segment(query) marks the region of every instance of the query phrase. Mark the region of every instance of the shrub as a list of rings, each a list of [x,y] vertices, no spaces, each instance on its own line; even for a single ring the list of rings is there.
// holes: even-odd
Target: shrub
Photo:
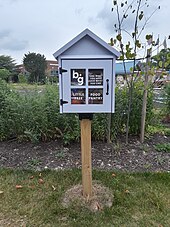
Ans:
[[[0,140],[15,138],[22,140],[30,140],[34,142],[43,141],[54,139],[62,138],[64,143],[66,144],[72,141],[78,141],[80,137],[80,126],[79,119],[77,114],[59,114],[59,106],[58,85],[46,85],[42,93],[39,93],[38,90],[33,91],[22,94],[18,92],[12,91],[9,89],[4,81],[0,81]],[[127,108],[128,104],[127,89],[126,87],[122,88],[116,87],[116,101],[115,112],[112,116],[111,127],[111,135],[113,140],[121,133],[125,132],[125,128],[127,116]],[[142,93],[143,89],[141,83],[137,83],[135,86],[132,104],[132,109],[130,117],[130,133],[135,135],[139,133],[140,129],[140,122],[142,103]],[[94,114],[94,119],[92,125],[92,138],[96,140],[106,140],[108,127],[108,114]],[[152,90],[150,87],[148,96],[147,111],[146,125],[150,124],[153,115],[152,106]]]
[[[7,81],[8,81],[8,79],[10,75],[11,74],[9,70],[5,69],[0,69],[0,79]]]
[[[20,83],[27,83],[28,81],[27,76],[21,73],[18,75],[19,84]]]
[[[120,134],[125,131],[126,127],[127,115],[128,102],[128,98],[127,93],[128,95],[127,87],[119,88],[118,86],[116,89],[116,99],[115,112],[112,116],[112,134],[113,138],[116,138],[118,134]],[[129,133],[134,135],[138,135],[140,133],[141,119],[142,102],[143,98],[143,84],[141,81],[137,81],[139,82],[136,82],[133,90],[132,103],[130,116],[129,129]],[[147,126],[151,123],[153,116],[153,90],[151,85],[148,89],[147,109],[146,118],[146,128],[147,130]]]

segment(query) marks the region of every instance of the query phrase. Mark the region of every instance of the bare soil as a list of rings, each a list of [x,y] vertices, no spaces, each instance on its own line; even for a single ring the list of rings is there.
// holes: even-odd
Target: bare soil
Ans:
[[[92,162],[93,168],[99,169],[112,170],[117,170],[133,172],[154,171],[152,172],[161,171],[170,171],[170,153],[164,152],[156,152],[154,145],[161,143],[170,143],[170,136],[166,136],[159,134],[155,134],[152,138],[146,139],[144,144],[139,143],[139,138],[135,137],[130,138],[130,141],[128,145],[124,142],[125,140],[122,136],[117,143],[109,144],[102,142],[96,141],[92,141]],[[39,171],[45,169],[56,169],[54,170],[62,169],[81,168],[81,154],[80,143],[74,143],[64,147],[61,141],[53,141],[45,143],[41,142],[42,143],[35,144],[28,142],[24,143],[20,143],[16,141],[7,141],[5,142],[0,142],[0,167],[14,168],[25,169],[33,169]]]
[[[62,206],[66,208],[67,208],[72,205],[72,206],[75,205],[80,207],[83,206],[87,207],[87,208],[93,212],[99,211],[103,210],[104,207],[111,207],[113,203],[113,192],[106,187],[102,185],[95,182],[93,182],[92,189],[92,196],[90,197],[84,197],[83,194],[83,189],[82,185],[76,185],[66,191],[63,198],[62,202]]]

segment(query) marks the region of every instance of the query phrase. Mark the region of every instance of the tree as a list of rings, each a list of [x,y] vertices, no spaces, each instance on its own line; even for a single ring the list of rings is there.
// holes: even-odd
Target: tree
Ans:
[[[13,57],[2,55],[1,55],[0,58],[0,69],[6,69],[10,71],[8,72],[13,72],[14,68],[15,70],[16,64],[14,59],[11,58]]]
[[[26,70],[30,73],[29,80],[29,82],[43,82],[45,79],[45,71],[47,68],[47,64],[45,56],[40,54],[32,53],[29,52],[28,54],[25,54],[23,61],[24,66]]]
[[[9,75],[10,77],[10,73],[9,70],[5,69],[0,69],[0,79],[8,81]]]
[[[159,68],[166,69],[164,70],[169,71],[170,69],[170,48],[166,48],[168,49],[163,49],[156,55],[152,57],[152,61],[153,65]]]
[[[15,61],[12,57],[8,56],[2,55],[0,57],[0,62],[1,78],[2,78],[6,80],[8,83],[9,77],[13,78],[12,77],[16,76],[17,72],[16,74],[16,65]]]
[[[126,0],[119,2],[117,0],[113,0],[113,6],[112,10],[116,15],[116,23],[114,24],[115,30],[117,34],[115,39],[111,39],[111,44],[115,46],[118,41],[118,45],[121,51],[121,55],[120,59],[123,60],[124,69],[125,75],[125,79],[127,82],[128,90],[127,97],[128,95],[127,111],[126,116],[127,114],[126,133],[126,143],[128,143],[129,131],[129,125],[132,106],[133,94],[134,87],[135,83],[140,77],[140,72],[135,70],[137,59],[138,51],[142,49],[146,49],[147,45],[143,45],[143,41],[141,39],[141,35],[151,17],[160,7],[156,8],[148,17],[144,13],[144,9],[149,7],[148,0],[132,0],[129,4]],[[125,60],[133,60],[133,66],[130,79],[127,78]],[[146,91],[147,87],[147,83],[145,83],[144,90],[144,95],[143,106],[142,115],[145,115],[146,111],[145,109],[146,107],[147,92]],[[149,46],[153,44],[152,35],[146,35],[146,39]],[[146,72],[142,72],[146,75],[145,78],[145,82],[147,82],[148,72],[148,67],[146,67]],[[132,22],[131,23],[131,29],[127,30],[126,28],[128,23]],[[126,44],[124,39],[128,40]],[[147,60],[150,56],[146,56]],[[145,123],[145,116],[144,121],[142,124]],[[129,17],[131,19],[128,21]],[[132,23],[133,20],[133,25]]]

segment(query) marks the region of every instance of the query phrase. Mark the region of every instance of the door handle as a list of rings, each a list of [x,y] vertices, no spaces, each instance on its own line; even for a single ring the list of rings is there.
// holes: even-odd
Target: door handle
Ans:
[[[109,95],[109,79],[106,79],[107,86],[106,91],[106,95]]]

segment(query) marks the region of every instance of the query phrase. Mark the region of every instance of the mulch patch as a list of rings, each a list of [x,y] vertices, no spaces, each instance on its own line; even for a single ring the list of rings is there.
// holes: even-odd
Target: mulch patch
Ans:
[[[128,145],[124,143],[125,139],[123,137],[118,140],[117,143],[108,144],[104,142],[98,141],[92,141],[92,162],[93,168],[109,170],[117,170],[134,172],[153,171],[153,172],[160,171],[170,171],[170,153],[156,151],[154,145],[160,143],[170,143],[170,136],[166,136],[159,134],[155,134],[152,138],[146,139],[144,144],[139,143],[139,138],[135,137],[131,137]],[[16,141],[7,141],[5,142],[0,142],[0,167],[27,169],[41,170],[44,169],[53,169],[57,170],[60,169],[81,168],[81,156],[80,143],[75,143],[65,146],[64,147],[61,141],[51,141],[46,143],[40,142],[42,143],[35,144],[28,142],[24,143],[20,143]]]

